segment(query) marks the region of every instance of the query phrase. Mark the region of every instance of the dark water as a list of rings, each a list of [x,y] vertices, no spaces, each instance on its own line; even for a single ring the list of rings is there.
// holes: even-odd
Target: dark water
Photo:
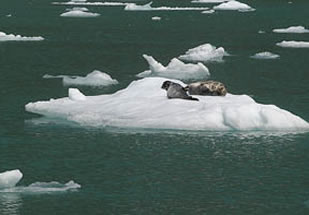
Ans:
[[[28,36],[42,36],[46,39],[41,42],[0,42],[0,92],[1,96],[0,117],[0,172],[11,169],[19,169],[25,174],[19,185],[25,186],[38,181],[57,181],[63,183],[73,180],[83,186],[79,191],[48,194],[0,193],[0,214],[196,214],[307,214],[309,210],[309,160],[308,133],[227,132],[139,131],[78,128],[64,125],[52,124],[38,125],[31,121],[38,116],[24,112],[24,105],[29,102],[67,96],[67,88],[63,87],[60,81],[42,79],[43,74],[85,75],[95,69],[107,72],[121,83],[117,86],[100,89],[83,88],[83,92],[88,95],[114,92],[136,79],[135,75],[148,67],[141,54],[149,54],[165,64],[188,49],[206,43],[224,47],[232,56],[225,59],[224,63],[207,64],[213,79],[223,81],[232,93],[250,95],[260,103],[273,104],[290,111],[309,121],[309,84],[309,49],[292,49],[276,47],[275,43],[285,40],[296,40],[309,41],[309,34],[271,34],[272,28],[284,28],[294,25],[301,25],[309,28],[309,2],[302,0],[289,4],[285,1],[244,1],[256,8],[255,12],[243,13],[235,12],[218,12],[208,15],[195,11],[127,12],[121,7],[89,7],[90,11],[100,13],[101,17],[88,19],[59,17],[66,7],[51,5],[49,0],[0,0],[0,31]],[[249,56],[262,51],[271,51],[280,55],[280,60],[251,60]],[[155,1],[154,6],[166,5],[173,6],[192,6],[189,1]],[[161,16],[162,20],[158,22],[151,21],[151,16]],[[266,34],[257,34],[262,29]]]

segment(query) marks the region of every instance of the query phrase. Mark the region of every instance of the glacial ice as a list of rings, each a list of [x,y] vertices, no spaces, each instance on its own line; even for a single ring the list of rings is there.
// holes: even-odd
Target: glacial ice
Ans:
[[[275,44],[277,45],[277,46],[289,48],[309,48],[309,42],[303,41],[283,41]]]
[[[126,5],[124,10],[131,11],[159,11],[172,10],[176,11],[191,10],[206,10],[210,8],[206,7],[168,7],[164,6],[158,7],[153,7],[151,6],[152,2],[151,2],[144,5],[138,5],[134,3],[129,3]]]
[[[222,61],[223,57],[224,56],[228,56],[228,55],[227,51],[226,53],[223,47],[215,48],[217,47],[210,45],[212,44],[204,44],[199,46],[188,50],[184,55],[180,55],[179,58],[179,59],[189,61],[199,62],[216,61]]]
[[[15,187],[16,184],[22,179],[23,175],[20,171],[21,170],[15,169],[17,170],[4,171],[6,172],[0,173],[0,190],[3,189],[14,187]]]
[[[244,3],[239,2],[235,0],[230,1],[226,2],[220,4],[220,5],[212,7],[214,8],[212,9],[219,10],[236,10],[242,12],[247,12],[254,11],[255,9]]]
[[[44,40],[44,38],[40,36],[31,37],[21,36],[22,35],[7,34],[3,32],[0,32],[0,42],[9,41],[40,41]]]
[[[273,29],[273,32],[278,33],[309,33],[309,30],[302,26],[293,26],[283,29]]]
[[[47,74],[42,77],[46,79],[58,78],[62,78],[63,84],[65,86],[84,86],[101,87],[118,84],[118,82],[116,79],[112,79],[112,78],[109,74],[105,73],[102,72],[98,70],[94,70],[94,71],[88,74],[88,75],[84,77],[76,76],[60,75],[52,76],[54,75],[49,75]]]
[[[67,97],[58,99],[28,103],[25,107],[28,112],[40,114],[53,119],[65,120],[79,124],[81,126],[134,128],[188,130],[197,130],[202,131],[213,130],[217,131],[228,130],[241,130],[245,131],[256,130],[290,131],[309,130],[309,124],[304,120],[288,111],[281,109],[274,105],[266,105],[257,103],[250,97],[246,95],[236,95],[228,94],[224,97],[218,96],[196,96],[200,101],[194,101],[179,99],[168,99],[166,95],[166,91],[161,88],[162,83],[169,79],[163,78],[146,78],[132,82],[128,87],[113,94],[94,96],[87,96],[87,99],[83,101],[73,101]],[[180,80],[170,80],[185,86]]]
[[[72,8],[70,11],[62,13],[60,16],[65,17],[77,17],[77,18],[81,17],[85,18],[94,17],[100,16],[100,14],[99,13],[95,13],[89,12],[87,8],[83,8],[75,7],[76,8]]]
[[[262,52],[254,54],[256,55],[251,56],[251,58],[258,59],[275,59],[280,58],[280,55],[269,52],[265,51],[267,52]]]
[[[176,58],[173,58],[166,67],[162,65],[162,64],[158,62],[151,56],[145,55],[144,53],[143,58],[148,62],[150,70],[145,71],[141,73],[137,74],[137,77],[158,77],[173,78],[183,80],[190,80],[205,79],[209,77],[210,75],[209,71],[207,67],[201,63],[193,64],[190,63],[186,64]]]

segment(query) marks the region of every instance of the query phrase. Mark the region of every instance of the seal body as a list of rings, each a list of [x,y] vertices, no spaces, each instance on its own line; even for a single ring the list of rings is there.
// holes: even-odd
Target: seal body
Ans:
[[[227,93],[226,87],[220,82],[216,81],[212,81],[211,80],[207,81],[204,81],[192,83],[185,87],[184,89],[191,95],[196,95],[215,96],[225,96]]]
[[[179,84],[170,81],[166,81],[162,84],[161,88],[166,90],[167,92],[167,96],[169,99],[176,98],[192,100],[198,101],[198,99],[188,95],[185,89]]]

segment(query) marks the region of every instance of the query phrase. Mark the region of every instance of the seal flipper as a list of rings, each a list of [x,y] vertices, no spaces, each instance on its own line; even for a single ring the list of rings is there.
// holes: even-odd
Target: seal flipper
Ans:
[[[191,96],[190,96],[187,98],[188,100],[199,101],[199,99]]]

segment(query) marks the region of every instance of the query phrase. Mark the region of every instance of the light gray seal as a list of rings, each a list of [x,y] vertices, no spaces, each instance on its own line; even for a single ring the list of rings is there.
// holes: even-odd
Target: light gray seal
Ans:
[[[167,92],[167,97],[170,99],[177,98],[191,100],[199,101],[198,99],[188,95],[185,89],[179,84],[170,81],[166,81],[162,84],[161,88],[166,90]]]
[[[210,81],[204,81],[192,83],[188,85],[184,88],[190,95],[195,95],[214,96],[224,96],[227,94],[227,90],[226,88],[221,82],[209,80]]]

